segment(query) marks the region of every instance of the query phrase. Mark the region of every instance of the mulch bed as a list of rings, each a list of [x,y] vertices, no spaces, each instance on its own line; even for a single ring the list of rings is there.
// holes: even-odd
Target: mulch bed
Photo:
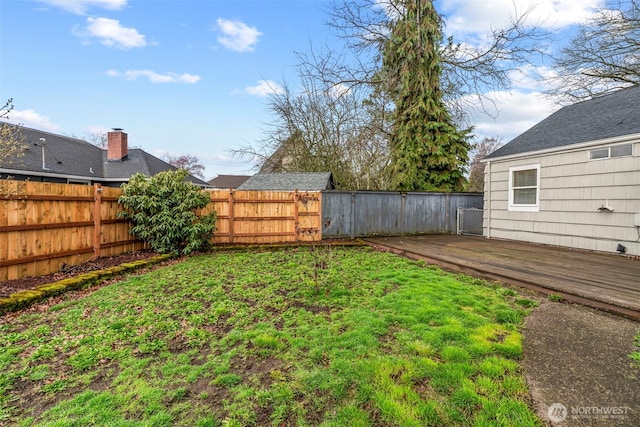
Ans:
[[[31,277],[0,282],[0,298],[5,298],[14,293],[24,290],[32,289],[40,285],[54,282],[68,278],[74,277],[80,274],[119,265],[125,263],[147,259],[158,254],[150,251],[138,251],[107,257],[102,257],[90,260],[75,266],[70,266],[58,272],[43,276]]]
[[[129,262],[146,259],[158,255],[156,252],[148,251],[138,251],[107,257],[102,257],[90,260],[78,265],[65,267],[61,271],[47,275],[34,277],[25,277],[25,278],[0,282],[0,298],[4,298],[8,297],[12,294],[24,290],[33,289],[37,286],[73,277],[90,271],[103,269]],[[335,240],[324,241],[317,246],[351,245],[362,246],[363,242],[350,239],[333,239]],[[235,250],[240,246],[230,245],[229,246],[219,245],[218,251],[227,249],[231,250]],[[289,246],[290,243],[281,244],[265,245],[267,247]],[[298,245],[304,245],[304,242],[298,242]],[[307,243],[309,246],[313,243]]]

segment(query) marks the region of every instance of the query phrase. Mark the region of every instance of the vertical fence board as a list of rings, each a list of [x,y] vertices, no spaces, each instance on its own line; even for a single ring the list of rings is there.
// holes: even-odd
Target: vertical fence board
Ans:
[[[425,234],[456,233],[457,208],[482,208],[483,195],[475,193],[425,193],[413,192],[409,193],[364,191],[348,192],[324,191],[322,195],[322,237],[327,238],[362,237],[380,235]]]
[[[30,276],[48,274],[57,271],[64,265],[78,264],[94,256],[109,256],[145,248],[144,243],[136,240],[129,234],[130,224],[116,215],[122,208],[117,202],[121,189],[102,186],[100,194],[95,186],[1,180],[0,185],[0,282]],[[218,217],[213,242],[259,244],[320,240],[322,236],[320,229],[320,193],[274,192],[215,190],[209,192],[211,202],[198,213],[203,214],[215,211]]]

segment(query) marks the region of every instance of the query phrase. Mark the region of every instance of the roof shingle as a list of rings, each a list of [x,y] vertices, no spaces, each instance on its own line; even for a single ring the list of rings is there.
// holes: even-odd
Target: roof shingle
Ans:
[[[19,159],[19,164],[13,164],[8,168],[29,175],[47,174],[67,178],[84,179],[92,181],[117,181],[125,182],[136,173],[141,173],[147,176],[151,176],[163,171],[177,169],[166,162],[140,149],[128,149],[128,156],[122,160],[114,161],[107,160],[107,151],[80,139],[20,126],[27,148],[24,157]],[[189,175],[189,180],[200,186],[208,186],[206,182]],[[45,138],[44,145],[40,138]]]
[[[316,173],[272,173],[258,174],[251,177],[236,189],[241,190],[256,190],[279,191],[292,191],[296,190],[303,191],[320,191],[334,188],[333,180],[331,172],[318,172]]]
[[[635,86],[630,88],[619,90],[610,94],[574,104],[562,108],[512,140],[485,158],[489,159],[561,147],[580,143],[635,134],[640,134],[640,86]]]

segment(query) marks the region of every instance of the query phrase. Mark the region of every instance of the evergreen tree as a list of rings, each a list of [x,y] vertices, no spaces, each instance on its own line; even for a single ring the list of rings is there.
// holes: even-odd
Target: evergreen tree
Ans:
[[[469,144],[467,140],[468,132],[457,130],[443,101],[443,94],[440,87],[440,67],[439,47],[442,41],[440,17],[434,8],[431,0],[398,0],[397,9],[402,13],[392,23],[391,34],[383,49],[383,71],[387,77],[391,95],[395,103],[395,115],[391,138],[391,170],[394,189],[400,191],[461,191],[465,184],[465,167],[468,157]]]

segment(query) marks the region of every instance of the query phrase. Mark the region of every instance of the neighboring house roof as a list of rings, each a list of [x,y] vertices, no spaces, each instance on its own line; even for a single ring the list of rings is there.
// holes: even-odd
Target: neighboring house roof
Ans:
[[[217,177],[207,182],[212,188],[226,189],[235,189],[242,184],[252,176],[249,175],[218,175]]]
[[[236,189],[241,190],[260,190],[283,191],[292,191],[296,190],[303,191],[320,191],[335,188],[331,172],[320,172],[316,173],[272,173],[258,174],[251,177]]]
[[[151,176],[163,171],[177,169],[166,162],[140,149],[128,149],[128,155],[120,160],[108,160],[107,151],[80,139],[24,127],[20,127],[27,149],[24,156],[15,163],[4,167],[0,167],[0,172],[8,174],[18,174],[36,176],[52,176],[70,179],[87,180],[98,182],[126,182],[134,174],[141,173],[147,176]],[[189,174],[188,179],[196,185],[208,187],[207,183]],[[45,139],[43,146],[41,138]]]
[[[285,164],[288,163],[288,153],[290,150],[289,143],[284,143],[276,149],[276,151],[269,156],[264,162],[261,167],[258,173],[261,174],[273,173],[277,173],[282,172]]]
[[[564,107],[559,110],[486,157],[488,159],[556,148],[581,143],[636,134],[640,134],[640,85],[620,90],[613,93]]]

